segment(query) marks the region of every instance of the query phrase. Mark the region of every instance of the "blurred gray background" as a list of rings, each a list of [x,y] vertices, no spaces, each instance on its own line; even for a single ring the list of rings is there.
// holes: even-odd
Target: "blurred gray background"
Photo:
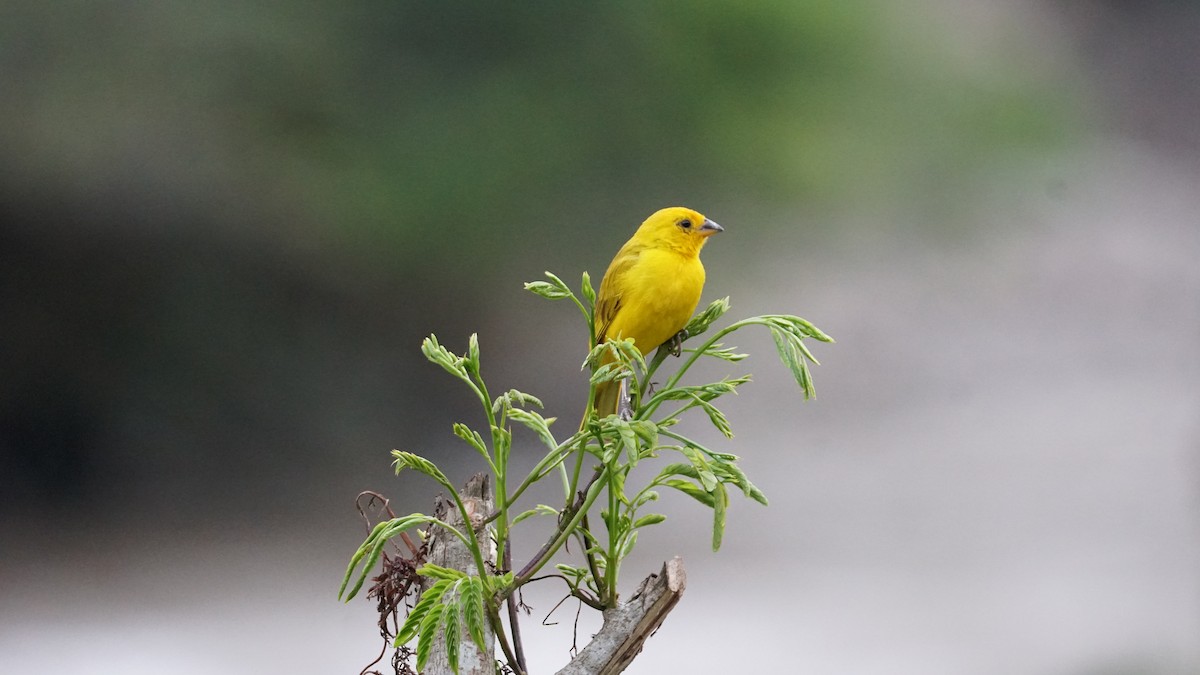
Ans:
[[[449,434],[452,421],[480,422],[468,394],[418,352],[429,332],[457,350],[478,330],[491,387],[530,390],[569,425],[583,410],[582,331],[572,310],[520,290],[548,268],[574,282],[585,268],[596,278],[642,218],[665,204],[692,205],[728,228],[706,248],[707,300],[732,296],[731,319],[766,312],[799,313],[839,340],[816,348],[818,400],[803,404],[763,332],[736,336],[751,360],[709,372],[756,377],[727,408],[738,436],[712,445],[738,454],[772,506],[735,499],[723,551],[710,552],[708,514],[679,495],[665,500],[668,524],[647,531],[625,574],[626,589],[676,553],[686,557],[689,592],[628,673],[1200,674],[1200,18],[1197,2],[869,2],[359,3],[67,2],[0,5],[0,672],[357,673],[380,649],[370,602],[334,600],[344,565],[364,534],[352,501],[362,488],[389,494],[397,511],[427,511],[436,490],[416,475],[391,476],[388,450],[401,447],[436,459],[460,482],[473,470],[470,453]],[[560,589],[533,588],[525,628],[535,673],[551,672],[567,660],[575,607],[568,602],[540,628]],[[545,536],[536,520],[518,540],[518,562]],[[524,437],[517,461],[532,462],[538,445]]]

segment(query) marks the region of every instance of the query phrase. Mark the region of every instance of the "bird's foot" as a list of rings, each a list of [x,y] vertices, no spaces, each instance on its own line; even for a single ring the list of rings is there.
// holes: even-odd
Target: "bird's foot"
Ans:
[[[633,414],[632,403],[628,385],[628,380],[621,380],[618,392],[617,407],[617,414],[620,419],[627,422],[633,418]]]
[[[686,330],[680,330],[664,344],[670,354],[676,357],[680,357],[682,350],[682,343],[690,336]]]

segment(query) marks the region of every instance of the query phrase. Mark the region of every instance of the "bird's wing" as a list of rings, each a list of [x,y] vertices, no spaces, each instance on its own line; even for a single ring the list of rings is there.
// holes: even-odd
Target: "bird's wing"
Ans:
[[[618,253],[611,263],[602,281],[597,298],[595,309],[596,343],[600,342],[607,337],[608,330],[621,308],[622,280],[626,278],[628,272],[639,259],[642,247],[629,242]]]

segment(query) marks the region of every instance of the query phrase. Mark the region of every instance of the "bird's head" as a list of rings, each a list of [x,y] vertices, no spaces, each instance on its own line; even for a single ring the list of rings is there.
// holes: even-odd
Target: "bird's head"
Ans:
[[[710,235],[723,231],[722,227],[698,212],[684,207],[669,207],[660,210],[648,217],[639,228],[635,236],[649,244],[667,247],[696,256]]]

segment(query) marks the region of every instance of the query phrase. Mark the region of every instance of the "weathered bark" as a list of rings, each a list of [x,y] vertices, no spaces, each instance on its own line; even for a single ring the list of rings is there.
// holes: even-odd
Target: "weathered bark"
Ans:
[[[481,525],[494,506],[488,476],[483,473],[477,473],[469,479],[459,494],[470,516],[471,523],[485,555],[485,562],[494,562],[494,553],[486,526]],[[479,574],[470,550],[455,537],[437,527],[432,527],[427,560],[439,566],[461,570],[473,575]],[[490,625],[484,624],[484,643],[489,648],[481,654],[463,626],[459,640],[459,675],[493,675],[495,671],[495,640]],[[429,658],[423,671],[424,675],[451,675],[443,637],[439,634],[433,645]],[[435,508],[435,513],[449,524],[465,532],[462,516],[451,498],[442,497]]]
[[[618,607],[604,612],[603,626],[586,647],[556,675],[617,675],[625,670],[642,649],[645,642],[660,626],[679,600],[686,586],[686,576],[681,558],[676,557],[664,564],[662,571],[648,576],[631,596]],[[495,554],[484,521],[494,508],[487,475],[480,473],[473,476],[459,493],[470,516],[471,524],[486,553],[486,562],[493,563]],[[471,552],[454,537],[435,527],[431,531],[427,560],[441,566],[478,574]],[[459,675],[492,675],[495,671],[495,638],[490,626],[485,626],[485,642],[490,649],[481,654],[464,629],[459,637]],[[439,636],[434,643],[423,675],[451,675],[443,638]],[[462,528],[462,518],[451,499],[441,498],[435,508],[435,515],[457,528]]]
[[[604,612],[603,626],[588,645],[565,667],[556,675],[615,675],[624,671],[641,650],[648,637],[658,629],[679,600],[686,586],[686,576],[681,558],[676,557],[666,563],[659,574],[652,574],[646,578],[630,598],[618,607]]]

